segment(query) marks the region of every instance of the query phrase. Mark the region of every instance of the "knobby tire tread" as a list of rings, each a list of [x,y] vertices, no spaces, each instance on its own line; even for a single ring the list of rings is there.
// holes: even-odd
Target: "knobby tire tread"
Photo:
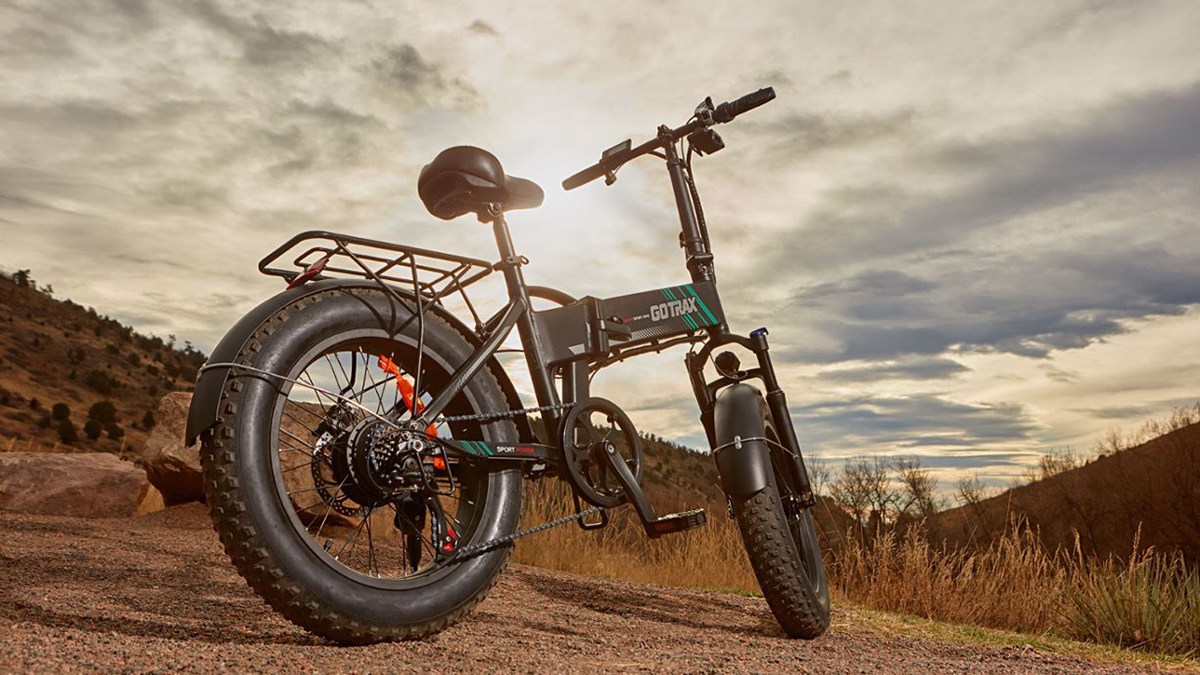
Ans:
[[[201,462],[204,479],[204,491],[213,525],[228,556],[247,583],[268,605],[301,628],[339,643],[352,644],[368,644],[386,641],[423,639],[455,623],[487,596],[508,564],[512,548],[504,550],[502,559],[491,576],[467,602],[449,613],[430,621],[417,625],[382,626],[366,623],[328,606],[306,588],[288,580],[259,536],[242,500],[234,466],[235,427],[223,421],[237,417],[242,383],[230,376],[226,381],[221,397],[220,408],[222,419],[203,439]],[[271,317],[252,335],[235,362],[248,365],[262,349],[262,339],[274,333],[294,312],[320,300],[311,296],[300,300]],[[499,383],[487,367],[475,376],[489,378],[487,384],[501,391]],[[516,426],[508,421],[501,423],[510,425],[513,440],[517,438]],[[427,315],[425,321],[442,321],[437,316]]]
[[[808,576],[800,559],[797,544],[793,544],[791,531],[775,484],[768,484],[765,488],[747,498],[734,501],[734,509],[747,553],[765,599],[784,631],[794,637],[810,639],[820,636],[828,628],[830,616],[817,602],[808,586]]]

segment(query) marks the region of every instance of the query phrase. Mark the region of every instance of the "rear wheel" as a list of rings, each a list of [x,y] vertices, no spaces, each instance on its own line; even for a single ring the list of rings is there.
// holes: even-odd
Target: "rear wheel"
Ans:
[[[416,397],[428,400],[473,350],[453,327],[430,313],[420,326],[408,311],[377,290],[340,289],[305,298],[267,320],[246,344],[237,362],[287,379],[231,368],[223,393],[222,420],[206,439],[202,455],[206,493],[215,528],[237,569],[257,593],[292,622],[336,642],[359,643],[426,636],[455,622],[486,595],[510,556],[507,548],[460,560],[452,559],[453,550],[514,532],[519,517],[521,482],[519,470],[494,471],[449,459],[423,433],[403,433],[381,418],[396,410],[411,418],[396,376],[417,384]],[[484,368],[446,410],[448,416],[505,410],[505,399],[495,377]],[[439,424],[437,436],[515,442],[518,436],[511,420]]]
[[[792,483],[787,456],[763,402],[761,406],[761,435],[771,440],[772,473],[765,488],[747,497],[733,498],[732,505],[749,559],[767,603],[783,629],[789,636],[810,639],[825,633],[830,621],[830,605],[829,592],[814,523],[809,508],[802,507],[798,491]]]

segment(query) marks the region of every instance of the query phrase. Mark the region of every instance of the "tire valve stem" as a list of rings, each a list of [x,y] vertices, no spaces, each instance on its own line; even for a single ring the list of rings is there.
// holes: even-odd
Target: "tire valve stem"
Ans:
[[[331,550],[333,543],[331,539],[326,539],[322,546],[324,551],[328,552]]]

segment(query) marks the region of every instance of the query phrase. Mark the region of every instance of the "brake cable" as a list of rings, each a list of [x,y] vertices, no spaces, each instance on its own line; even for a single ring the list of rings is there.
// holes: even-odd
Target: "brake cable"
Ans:
[[[690,143],[688,143],[684,164],[684,172],[689,191],[696,213],[699,229],[706,248],[711,251],[711,243],[702,206],[696,185],[694,180],[692,168],[692,157],[693,149]]]

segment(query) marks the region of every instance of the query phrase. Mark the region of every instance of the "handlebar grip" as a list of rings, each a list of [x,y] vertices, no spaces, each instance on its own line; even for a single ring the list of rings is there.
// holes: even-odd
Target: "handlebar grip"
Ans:
[[[581,186],[605,175],[606,169],[599,163],[588,167],[567,178],[562,181],[562,186],[564,190],[571,190]]]
[[[775,98],[775,93],[772,87],[767,87],[730,102],[726,102],[717,106],[713,113],[713,122],[722,123],[728,122],[741,114],[765,104]]]

